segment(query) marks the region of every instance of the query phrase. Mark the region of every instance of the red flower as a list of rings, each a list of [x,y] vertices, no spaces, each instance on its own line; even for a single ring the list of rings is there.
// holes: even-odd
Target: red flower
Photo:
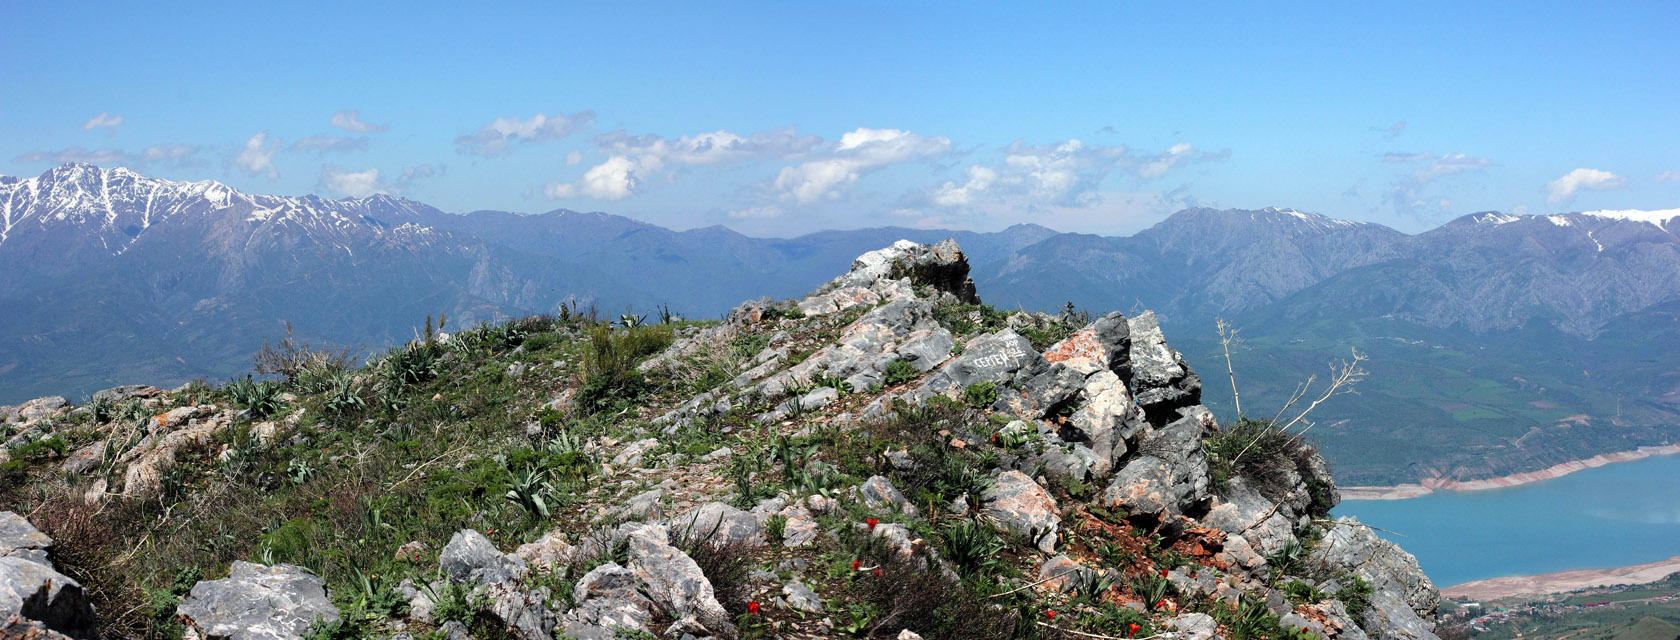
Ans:
[[[884,574],[883,570],[879,568],[875,568],[873,571],[874,575],[878,578],[882,577]]]
[[[869,530],[873,531],[879,522],[879,520],[875,518],[869,518],[864,521]]]
[[[851,564],[852,571],[856,571],[860,570],[861,564],[860,560],[854,559]]]
[[[1165,568],[1163,568],[1160,572],[1160,577],[1165,578],[1169,577],[1168,576],[1169,570]]]
[[[757,615],[761,609],[761,605],[756,601],[752,601],[747,604],[748,614],[751,615]]]
[[[1054,619],[1057,614],[1054,610],[1046,610],[1045,615],[1050,619]]]
[[[486,530],[486,535],[490,535],[495,533],[493,528]]]
[[[1142,627],[1137,623],[1131,623],[1128,628],[1127,637],[1133,637]]]

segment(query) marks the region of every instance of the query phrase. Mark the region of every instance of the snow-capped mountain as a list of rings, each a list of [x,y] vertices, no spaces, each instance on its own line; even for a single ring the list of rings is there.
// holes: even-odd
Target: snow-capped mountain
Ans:
[[[154,242],[174,229],[185,228],[220,241],[207,244],[211,256],[225,257],[248,249],[254,243],[277,241],[290,245],[336,246],[352,252],[357,245],[373,242],[419,244],[437,241],[437,235],[422,222],[437,211],[417,202],[381,195],[358,199],[328,200],[316,196],[292,197],[246,194],[215,181],[179,182],[147,177],[124,168],[102,169],[88,164],[65,164],[33,178],[0,177],[0,264],[17,260],[58,262],[67,266],[125,253],[137,245]]]

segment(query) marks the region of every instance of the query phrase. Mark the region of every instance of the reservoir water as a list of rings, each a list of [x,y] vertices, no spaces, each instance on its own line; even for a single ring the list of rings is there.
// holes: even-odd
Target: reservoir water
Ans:
[[[1422,568],[1440,588],[1486,578],[1538,574],[1577,569],[1602,569],[1653,562],[1680,555],[1680,455],[1664,455],[1590,469],[1545,481],[1509,488],[1467,492],[1440,492],[1408,500],[1344,502],[1331,512],[1335,516],[1355,515],[1362,522],[1403,535],[1377,531],[1417,557]]]

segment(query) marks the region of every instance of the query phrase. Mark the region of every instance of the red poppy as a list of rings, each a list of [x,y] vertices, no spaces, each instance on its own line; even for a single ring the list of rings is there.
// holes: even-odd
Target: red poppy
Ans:
[[[873,531],[879,522],[879,520],[875,518],[869,518],[864,521],[869,530]]]
[[[861,564],[861,560],[853,560],[851,564],[852,570],[856,571],[860,570]]]
[[[761,609],[761,605],[756,601],[752,601],[748,603],[747,607],[749,615],[757,615]]]
[[[873,572],[876,577],[882,577],[884,574],[883,570],[879,568],[874,568]]]
[[[1133,637],[1141,628],[1140,624],[1135,623],[1131,623],[1128,628],[1127,637]]]
[[[1054,619],[1057,614],[1054,610],[1046,610],[1045,615],[1050,619]]]

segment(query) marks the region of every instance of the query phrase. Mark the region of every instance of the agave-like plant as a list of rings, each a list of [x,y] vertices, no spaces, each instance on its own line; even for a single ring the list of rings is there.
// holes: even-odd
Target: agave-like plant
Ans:
[[[520,505],[530,514],[546,519],[550,517],[549,499],[555,491],[553,485],[549,482],[546,470],[534,467],[527,467],[523,474],[510,472],[512,478],[511,487],[506,494],[507,499]]]

